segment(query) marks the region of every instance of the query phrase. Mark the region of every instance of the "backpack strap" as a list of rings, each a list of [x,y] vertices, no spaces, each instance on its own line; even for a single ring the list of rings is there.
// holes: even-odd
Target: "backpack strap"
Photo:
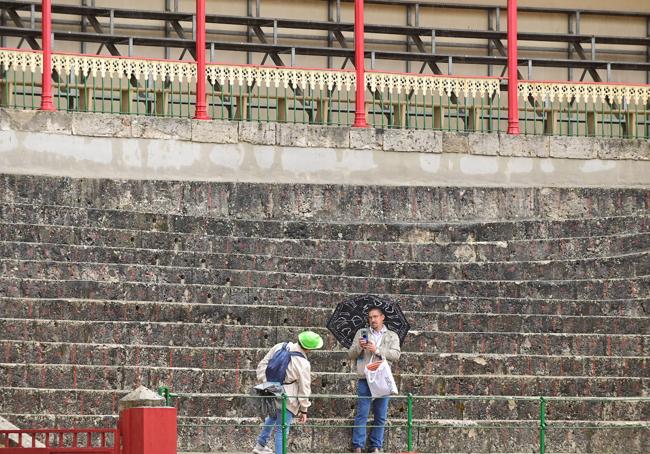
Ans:
[[[305,359],[306,359],[305,355],[301,352],[295,351],[289,351],[289,353],[292,358],[295,357],[301,357]],[[287,383],[282,383],[285,385],[289,385],[294,383],[298,380],[294,380],[294,381]],[[287,342],[284,344],[286,349],[288,349],[288,342]]]

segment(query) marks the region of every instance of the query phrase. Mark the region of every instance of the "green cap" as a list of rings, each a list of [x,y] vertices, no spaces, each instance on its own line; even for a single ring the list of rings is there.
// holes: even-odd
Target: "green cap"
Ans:
[[[323,345],[323,341],[322,337],[318,334],[312,331],[302,331],[298,336],[298,340],[303,349],[310,350],[320,349]]]

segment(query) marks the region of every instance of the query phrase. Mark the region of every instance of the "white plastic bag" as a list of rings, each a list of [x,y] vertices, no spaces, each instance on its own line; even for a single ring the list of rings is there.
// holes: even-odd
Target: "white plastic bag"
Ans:
[[[365,374],[372,397],[375,398],[385,397],[394,394],[398,394],[397,388],[390,366],[386,360],[382,360],[381,363],[376,370],[369,370],[366,365]]]

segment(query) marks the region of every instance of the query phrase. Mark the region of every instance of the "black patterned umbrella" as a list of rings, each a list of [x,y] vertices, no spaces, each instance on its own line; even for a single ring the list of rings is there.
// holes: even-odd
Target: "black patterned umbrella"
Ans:
[[[410,325],[398,304],[395,302],[372,295],[363,295],[342,302],[337,305],[334,312],[327,322],[327,327],[343,347],[349,348],[352,344],[356,332],[361,328],[367,326],[367,315],[370,309],[377,307],[381,309],[385,316],[384,324],[388,329],[397,333],[402,344],[410,328]]]

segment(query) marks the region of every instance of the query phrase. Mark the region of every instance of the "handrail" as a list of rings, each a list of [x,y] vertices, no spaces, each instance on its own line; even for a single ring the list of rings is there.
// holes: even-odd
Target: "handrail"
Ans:
[[[495,396],[461,395],[415,395],[410,394],[390,396],[392,400],[407,400],[406,420],[402,419],[393,420],[389,426],[394,429],[398,428],[406,430],[406,452],[414,452],[414,429],[464,428],[469,429],[523,429],[536,430],[539,453],[545,454],[549,441],[557,429],[576,430],[650,430],[650,421],[620,421],[562,420],[560,415],[554,414],[554,420],[549,420],[548,410],[554,403],[563,401],[576,402],[650,402],[650,397],[639,396],[627,397],[533,396]],[[483,420],[415,419],[412,414],[414,409],[421,401],[523,401],[538,404],[539,411],[537,419],[487,419]],[[282,452],[286,454],[287,448],[286,417],[289,400],[306,396],[283,395],[277,399],[281,404]],[[179,427],[195,428],[202,427],[236,427],[248,428],[259,427],[259,424],[238,421],[234,423],[212,423],[200,424],[180,422]],[[302,426],[309,429],[350,429],[358,426],[346,423],[333,423],[316,419],[315,423],[308,423]],[[312,399],[372,399],[372,397],[361,397],[354,395],[328,394],[315,394],[308,397]],[[229,395],[229,397],[242,397],[254,399],[263,399],[268,397],[253,395]],[[189,394],[179,393],[179,397]]]
[[[413,0],[364,0],[368,4],[376,4],[402,6],[417,5],[421,8],[458,9],[487,11],[497,8],[505,9],[505,4],[498,4],[500,5],[448,3],[424,2]],[[620,16],[638,16],[645,17],[650,16],[650,12],[632,11],[620,11],[577,8],[576,9],[552,7],[521,6],[517,8],[521,12],[526,12],[556,14],[561,13],[572,14],[576,12],[583,14]],[[339,0],[343,3],[349,3],[355,0]]]
[[[74,14],[78,11],[86,11],[90,10],[104,12],[97,15],[108,17],[112,9],[115,13],[115,17],[129,18],[133,19],[142,18],[149,18],[159,20],[191,20],[192,13],[160,11],[145,11],[123,8],[115,8],[94,6],[60,5],[53,5],[53,12]],[[540,7],[532,6],[519,6],[517,11],[527,13],[558,14],[573,14],[607,16],[640,17],[650,17],[650,12],[638,11],[603,10],[599,9],[577,8]],[[425,2],[414,0],[365,0],[366,4],[406,6],[418,5],[419,8],[472,10],[479,11],[489,11],[497,8],[506,10],[505,0],[502,4],[470,4]],[[0,0],[0,7],[7,5],[16,5],[17,9],[27,11],[31,9],[31,5],[35,4],[35,11],[40,11],[40,3],[36,2],[5,0]],[[355,0],[339,0],[343,3],[353,3]],[[220,16],[229,17],[225,15],[212,14],[207,16],[216,17]]]

